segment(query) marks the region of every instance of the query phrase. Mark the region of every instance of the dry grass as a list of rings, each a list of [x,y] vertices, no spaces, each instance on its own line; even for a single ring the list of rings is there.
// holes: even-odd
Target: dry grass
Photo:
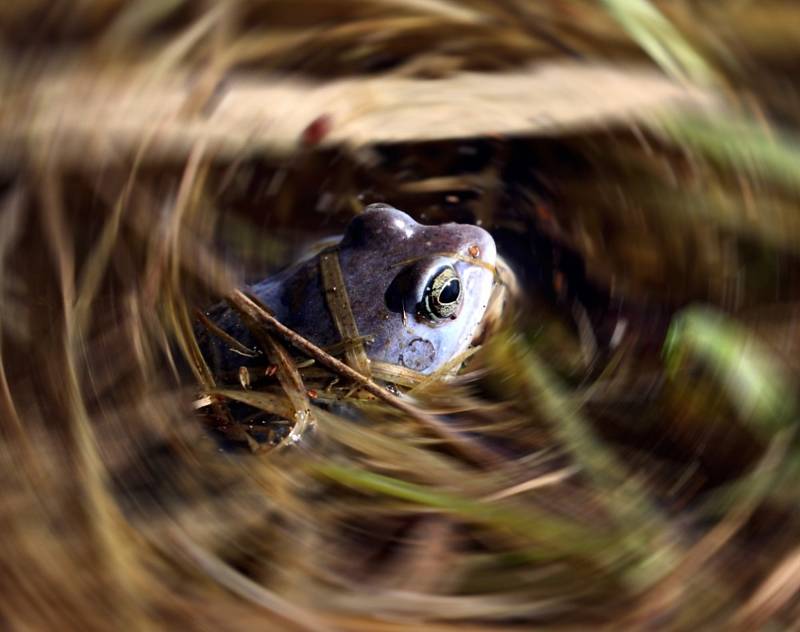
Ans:
[[[797,421],[798,177],[794,76],[799,10],[788,1],[699,3],[386,0],[192,2],[188,0],[26,2],[0,4],[0,478],[0,622],[9,629],[171,629],[488,630],[606,626],[613,629],[787,626],[798,618]],[[259,334],[274,370],[222,379],[205,366],[192,335],[195,310],[225,295],[258,322],[269,320],[234,290],[243,280],[278,269],[318,237],[337,232],[367,201],[388,201],[428,221],[474,221],[490,228],[517,274],[514,301],[457,378],[420,383],[401,375],[402,397],[363,381],[274,325]],[[254,414],[243,421],[233,401]]]

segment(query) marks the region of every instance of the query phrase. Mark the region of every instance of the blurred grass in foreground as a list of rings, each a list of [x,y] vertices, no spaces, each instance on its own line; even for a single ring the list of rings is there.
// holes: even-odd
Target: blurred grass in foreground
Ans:
[[[796,418],[799,296],[796,80],[798,7],[787,1],[714,3],[422,1],[84,2],[78,5],[29,0],[1,6],[0,380],[2,620],[12,627],[98,629],[159,627],[246,629],[451,630],[608,626],[616,629],[787,626],[798,619]],[[194,309],[231,290],[244,274],[273,272],[316,237],[337,231],[364,203],[387,200],[429,221],[479,221],[496,234],[521,274],[516,295],[496,331],[455,380],[413,389],[405,410],[364,397],[278,340],[268,342],[281,381],[242,380],[242,390],[217,382],[197,358],[189,322]],[[260,119],[278,99],[223,108],[225,88],[244,78],[276,96],[287,86],[299,90],[271,129]],[[419,422],[432,415],[494,459],[483,464]],[[326,117],[328,79],[342,79],[345,121]],[[586,60],[609,82],[602,103],[581,64]],[[488,100],[465,71],[492,72],[493,97]],[[702,112],[679,111],[686,93],[713,97]],[[251,417],[237,421],[222,404],[246,403]],[[257,85],[288,73],[302,83]],[[532,63],[554,70],[531,80]],[[572,255],[585,264],[578,272],[564,263]]]

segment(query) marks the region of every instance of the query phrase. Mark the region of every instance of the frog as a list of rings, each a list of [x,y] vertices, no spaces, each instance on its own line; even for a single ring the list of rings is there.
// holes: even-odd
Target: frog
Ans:
[[[283,324],[322,348],[333,348],[343,340],[325,291],[346,292],[349,311],[369,362],[396,366],[423,376],[443,371],[469,349],[478,336],[496,284],[495,266],[497,259],[496,245],[489,232],[477,225],[456,223],[433,225],[419,223],[407,213],[385,203],[374,203],[352,218],[341,237],[320,252],[302,259],[279,272],[246,287],[245,291],[258,300]],[[225,303],[219,303],[205,312],[205,317],[217,328],[240,343],[237,347],[208,327],[199,332],[200,347],[209,365],[215,372],[236,370],[240,367],[266,363],[252,329],[245,326],[238,313]],[[336,254],[344,288],[326,286],[320,266],[321,257]]]

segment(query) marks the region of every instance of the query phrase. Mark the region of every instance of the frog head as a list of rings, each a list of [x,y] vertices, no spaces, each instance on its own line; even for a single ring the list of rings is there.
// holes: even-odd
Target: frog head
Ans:
[[[352,220],[335,249],[349,309],[358,336],[366,339],[365,350],[371,361],[397,366],[427,375],[445,367],[468,349],[480,327],[492,295],[495,277],[496,249],[492,237],[480,227],[453,223],[433,226],[420,224],[407,214],[386,204],[372,204]],[[345,295],[341,288],[326,287],[321,270],[322,257],[331,256],[328,248],[248,288],[283,323],[314,343],[324,347],[337,345],[343,339],[327,297],[332,291]],[[263,363],[264,358],[257,342],[235,313],[223,303],[208,310],[207,316],[214,324],[252,353],[243,354],[201,328],[198,343],[215,371],[236,371],[240,366]]]
[[[366,352],[372,360],[401,366],[423,374],[435,372],[468,349],[481,324],[491,297],[495,278],[496,249],[492,237],[480,227],[454,223],[432,226],[420,224],[407,214],[386,204],[373,204],[351,221],[338,248],[339,262],[346,285],[351,309],[360,334],[371,338]]]

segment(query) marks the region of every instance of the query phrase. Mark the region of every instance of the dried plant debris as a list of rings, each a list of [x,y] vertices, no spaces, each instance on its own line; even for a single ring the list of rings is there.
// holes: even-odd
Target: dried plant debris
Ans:
[[[10,629],[432,630],[789,628],[798,618],[797,416],[800,283],[796,2],[748,2],[440,0],[47,1],[23,0],[0,4],[0,518],[0,622]],[[359,372],[360,355],[345,343],[321,348],[288,329],[241,289],[328,242],[371,201],[393,203],[424,223],[475,223],[490,231],[505,262],[497,274],[505,293],[494,301],[480,343],[431,377],[375,363]],[[204,309],[223,299],[243,315],[257,342],[255,363],[215,375],[195,340]]]
[[[643,68],[561,63],[505,73],[462,73],[436,81],[387,76],[344,79],[318,84],[274,76],[233,79],[222,81],[200,113],[185,112],[195,93],[190,76],[167,76],[155,80],[142,70],[138,80],[123,72],[101,75],[94,69],[52,72],[37,79],[31,86],[16,84],[0,115],[0,144],[7,160],[17,159],[20,148],[47,146],[49,159],[76,165],[103,164],[138,155],[145,161],[184,160],[197,144],[218,159],[231,160],[253,155],[286,156],[308,147],[344,146],[353,151],[368,145],[507,135],[553,135],[566,132],[641,122],[666,112],[714,108],[714,98],[701,90],[684,87]]]

